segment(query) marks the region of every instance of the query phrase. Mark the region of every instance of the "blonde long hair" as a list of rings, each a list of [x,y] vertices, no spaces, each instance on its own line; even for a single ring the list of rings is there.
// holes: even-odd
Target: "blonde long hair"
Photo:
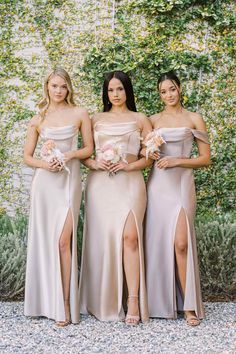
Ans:
[[[59,76],[66,81],[68,92],[67,96],[66,96],[65,100],[69,106],[75,106],[73,95],[73,89],[71,80],[69,75],[66,70],[65,70],[61,68],[57,68],[55,69],[50,71],[48,75],[45,78],[43,89],[43,96],[42,100],[38,103],[39,111],[40,109],[39,115],[41,116],[42,120],[44,119],[48,108],[50,103],[50,98],[48,92],[48,83],[52,77],[56,75]]]

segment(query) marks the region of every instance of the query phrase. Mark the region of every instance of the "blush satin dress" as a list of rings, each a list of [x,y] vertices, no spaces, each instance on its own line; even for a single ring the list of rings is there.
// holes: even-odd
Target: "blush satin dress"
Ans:
[[[25,300],[24,312],[26,316],[43,316],[58,321],[65,321],[65,314],[59,250],[59,241],[67,215],[69,210],[71,210],[73,219],[73,231],[71,245],[72,258],[71,267],[70,292],[70,306],[72,323],[78,323],[79,319],[78,292],[78,272],[77,249],[77,228],[81,197],[81,188],[80,163],[78,159],[72,159],[67,163],[70,173],[64,170],[59,172],[54,173],[41,168],[37,168],[32,181],[31,190],[31,201],[28,234],[27,265],[26,271]],[[77,149],[78,135],[78,129],[73,125],[59,127],[43,127],[40,134],[41,141],[54,140],[59,151],[64,152]]]
[[[204,312],[201,293],[194,223],[196,200],[193,172],[191,168],[178,167],[163,169],[159,169],[154,165],[148,180],[147,189],[148,199],[145,224],[145,249],[146,275],[148,299],[150,317],[170,318],[175,319],[177,316],[177,311],[193,310],[199,318],[204,318]],[[191,153],[194,138],[208,144],[207,132],[187,128],[189,127],[181,127],[179,128],[161,128],[157,129],[158,133],[165,139],[166,143],[161,146],[160,150],[161,156],[189,157]],[[188,246],[187,255],[187,266],[185,298],[181,295],[179,283],[176,276],[176,270],[174,248],[175,231],[179,215],[183,209],[187,223]]]
[[[91,314],[101,321],[116,321],[125,319],[124,307],[126,306],[127,296],[123,266],[123,231],[128,216],[131,212],[134,217],[138,234],[140,273],[140,281],[139,300],[141,321],[148,321],[148,312],[145,281],[143,246],[143,221],[146,205],[146,190],[143,176],[141,171],[134,171],[130,172],[120,171],[110,177],[108,171],[96,170],[91,170],[88,175],[85,196],[85,217],[82,260],[80,283],[80,306],[82,314]],[[136,121],[113,123],[109,123],[105,121],[98,121],[94,127],[94,137],[97,157],[101,151],[101,148],[110,141],[115,139],[118,143],[122,143],[125,148],[127,161],[130,156],[138,158],[140,147],[140,132]]]

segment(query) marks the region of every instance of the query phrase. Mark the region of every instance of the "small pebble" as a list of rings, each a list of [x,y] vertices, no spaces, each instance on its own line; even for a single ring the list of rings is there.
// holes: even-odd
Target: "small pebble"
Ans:
[[[64,328],[59,328],[55,327],[54,322],[45,318],[34,319],[26,318],[23,314],[23,302],[0,302],[0,350],[1,354],[16,353],[32,354],[45,353],[49,354],[108,353],[150,353],[161,354],[169,353],[178,354],[205,353],[209,354],[222,353],[220,354],[236,353],[235,339],[236,325],[235,320],[236,304],[232,303],[205,303],[206,319],[201,322],[200,326],[194,328],[187,326],[185,321],[181,316],[178,320],[152,319],[148,324],[141,324],[135,327],[128,327],[122,322],[100,322],[91,316],[81,316],[81,322],[77,325],[70,325]]]

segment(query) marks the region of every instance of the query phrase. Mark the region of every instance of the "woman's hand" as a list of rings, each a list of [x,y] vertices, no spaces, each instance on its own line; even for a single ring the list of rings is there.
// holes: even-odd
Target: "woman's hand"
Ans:
[[[156,152],[150,153],[148,154],[148,158],[153,159],[151,160],[155,160],[159,159],[160,155],[160,152],[158,151],[154,151]],[[142,157],[146,157],[146,150],[147,150],[146,148],[142,148],[140,152],[140,154]]]
[[[93,170],[98,170],[109,171],[110,163],[108,161],[104,160],[94,160],[91,167],[92,167]]]
[[[160,159],[160,160],[156,162],[156,167],[162,169],[168,168],[177,167],[179,162],[179,159],[175,157],[167,156],[168,157],[164,157]]]
[[[139,154],[141,155],[139,156],[146,157],[146,147],[145,147],[141,149]]]
[[[130,171],[130,167],[128,163],[121,161],[115,164],[111,164],[109,170],[110,173],[115,173],[122,170],[127,172]]]
[[[160,156],[160,154],[157,150],[156,152],[150,153],[149,152],[148,157],[154,160],[158,160]]]
[[[56,159],[54,159],[49,162],[42,160],[41,161],[41,168],[42,168],[48,171],[53,172],[58,172],[62,170],[63,168],[63,167],[60,162]]]
[[[63,154],[65,158],[65,162],[67,162],[74,158],[75,156],[74,155],[74,151],[68,151],[64,153]]]

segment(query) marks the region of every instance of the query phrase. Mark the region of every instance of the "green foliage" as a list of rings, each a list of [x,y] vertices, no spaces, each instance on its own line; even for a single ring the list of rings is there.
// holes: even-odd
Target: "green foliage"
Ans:
[[[212,144],[214,150],[212,160],[212,166],[209,168],[195,171],[197,190],[197,194],[199,209],[199,213],[203,214],[211,209],[218,215],[229,212],[234,209],[235,203],[235,196],[232,184],[235,179],[235,174],[234,159],[235,149],[231,140],[235,133],[235,127],[228,123],[222,131],[219,127],[218,130],[218,135]],[[202,206],[203,203],[204,209]]]
[[[235,81],[233,84],[232,72],[235,61],[233,42],[235,31],[235,16],[231,10],[234,6],[232,1],[199,1],[183,0],[155,1],[140,0],[130,2],[118,8],[116,27],[113,36],[100,44],[91,46],[85,56],[83,70],[90,81],[96,95],[100,93],[104,73],[117,69],[124,70],[131,75],[139,110],[149,115],[164,109],[159,99],[156,85],[157,79],[162,72],[174,69],[180,77],[183,84],[183,99],[185,107],[192,111],[199,111],[205,118],[209,132],[212,152],[212,167],[205,169],[200,169],[195,172],[197,188],[198,212],[202,215],[211,209],[219,215],[230,211],[235,203],[235,196],[232,190],[232,179],[235,174],[235,168],[233,164],[233,157],[234,151],[232,139],[236,131],[232,116],[236,114],[235,106],[236,100],[232,93],[236,90]],[[145,178],[148,171],[144,171]]]
[[[200,266],[201,281],[204,299],[221,297],[222,299],[233,298],[236,290],[235,275],[234,270],[236,266],[236,225],[234,222],[235,214],[226,214],[223,218],[222,216],[216,217],[209,214],[197,218],[196,223],[196,229]],[[25,217],[19,215],[15,218],[11,218],[6,215],[0,215],[0,285],[1,289],[0,298],[2,300],[19,298],[23,298],[24,290],[26,255],[26,243],[27,221]],[[78,245],[79,265],[81,261],[82,241],[84,218],[84,199],[82,203],[78,229]]]
[[[27,229],[28,223],[27,218],[23,215],[18,215],[14,218],[0,212],[0,300],[18,299],[22,299],[24,295],[26,259],[27,239]],[[81,262],[82,240],[83,233],[84,213],[84,201],[82,199],[77,236],[78,242],[78,250],[79,266]]]
[[[235,197],[232,186],[232,180],[235,175],[235,168],[233,164],[234,150],[232,139],[235,135],[235,127],[233,118],[236,114],[235,78],[233,74],[235,66],[235,2],[231,0],[166,0],[153,0],[117,1],[113,22],[113,1],[100,2],[89,0],[82,3],[73,0],[29,1],[8,0],[0,3],[2,39],[1,44],[1,61],[0,84],[5,90],[1,90],[0,105],[1,128],[0,133],[0,201],[5,203],[0,206],[0,214],[4,213],[7,202],[15,211],[17,206],[21,212],[28,212],[29,196],[22,186],[22,153],[26,127],[31,116],[35,114],[35,106],[41,96],[42,86],[42,78],[50,67],[62,66],[71,74],[77,97],[78,104],[86,107],[92,112],[101,110],[101,90],[104,73],[116,69],[124,70],[132,76],[138,109],[150,115],[164,108],[158,96],[156,84],[158,76],[163,72],[172,69],[176,70],[183,83],[183,98],[185,107],[193,111],[199,111],[206,120],[212,151],[212,167],[195,171],[198,205],[198,216],[208,224],[214,219],[230,213],[235,204]],[[14,254],[14,242],[18,242],[22,251],[23,244],[20,237],[25,231],[15,231],[8,225],[5,231],[0,234],[5,238],[0,247],[7,247],[6,239],[9,232],[9,247]],[[81,246],[82,222],[79,223],[79,249]],[[226,229],[231,221],[227,220],[222,223]],[[16,173],[19,177],[17,184],[13,181]],[[143,173],[147,180],[148,169]],[[87,175],[84,169],[83,179]],[[8,261],[5,254],[4,262]]]
[[[221,223],[217,221],[207,223],[199,222],[197,226],[197,235],[199,255],[201,279],[203,293],[205,298],[220,295],[236,296],[236,275],[235,271],[236,267],[236,223]]]
[[[78,253],[78,260],[79,268],[80,268],[82,253],[82,248],[83,236],[84,218],[84,211],[85,203],[84,198],[82,198],[80,210],[78,225],[77,233],[77,237]]]
[[[5,215],[1,215],[0,218],[0,290],[0,300],[6,300],[18,298],[23,296],[24,289],[25,273],[26,251],[26,226],[27,228],[26,218],[19,216],[15,219],[12,219]]]
[[[79,2],[71,0],[58,0],[46,1],[38,0],[28,1],[7,0],[0,4],[2,37],[1,46],[1,83],[0,116],[1,121],[0,142],[0,199],[21,210],[28,211],[28,195],[24,196],[22,185],[15,185],[12,181],[16,172],[21,176],[21,159],[24,138],[21,133],[26,131],[27,121],[36,113],[29,103],[29,98],[35,105],[41,95],[42,77],[50,67],[61,66],[70,72],[73,78],[79,104],[88,107],[91,112],[101,110],[101,90],[104,73],[117,69],[126,71],[132,76],[138,109],[150,115],[162,109],[156,86],[158,76],[163,72],[172,69],[176,70],[183,83],[183,98],[185,107],[193,111],[199,110],[205,118],[209,132],[212,152],[212,167],[195,171],[198,205],[198,215],[196,224],[202,285],[204,298],[209,298],[215,295],[233,296],[235,288],[235,229],[233,209],[235,202],[232,185],[232,181],[235,175],[234,158],[235,153],[232,139],[235,135],[234,117],[236,112],[235,80],[233,73],[235,65],[235,2],[230,0],[166,0],[141,0],[116,2],[115,19],[112,23],[112,2],[106,1],[107,7],[97,6],[97,2],[91,0],[84,2],[82,7],[78,7]],[[0,207],[0,299],[23,298],[26,255],[26,238],[27,220],[21,216],[14,218],[5,215],[5,205]],[[78,242],[79,256],[81,260],[82,237],[84,218],[84,201],[82,201],[78,231]],[[33,47],[31,55],[24,54],[24,50]],[[145,180],[148,176],[149,169],[144,170]],[[83,179],[88,171],[83,169]],[[13,138],[19,135],[18,140]]]

